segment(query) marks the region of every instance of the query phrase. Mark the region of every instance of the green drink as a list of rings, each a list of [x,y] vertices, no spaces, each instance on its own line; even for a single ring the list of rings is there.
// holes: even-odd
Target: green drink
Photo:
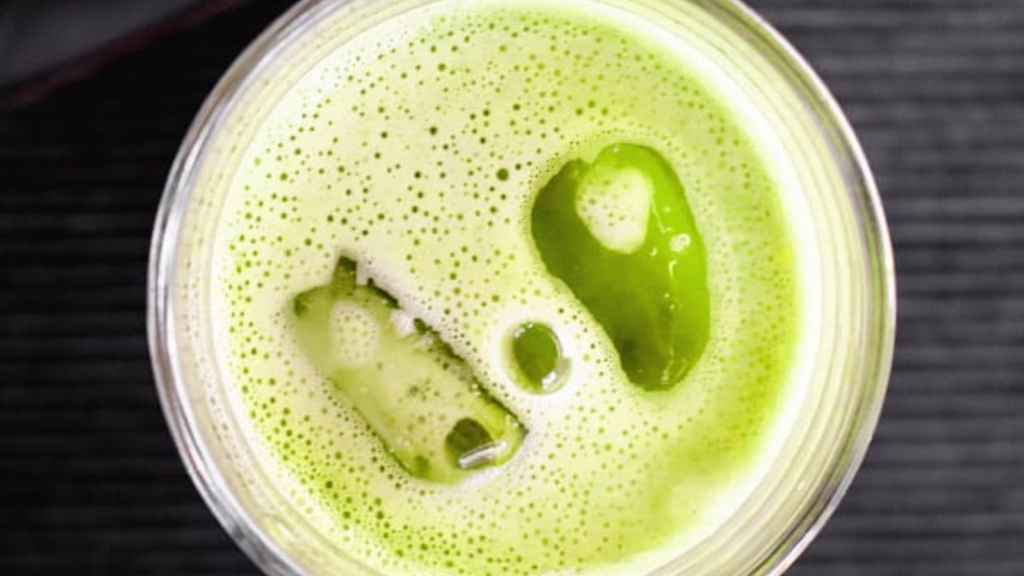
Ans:
[[[229,102],[230,112],[212,132],[201,166],[189,166],[194,197],[182,202],[175,256],[158,253],[176,274],[171,297],[177,378],[205,408],[202,417],[183,426],[209,429],[195,447],[224,477],[233,507],[245,511],[249,541],[285,543],[291,570],[393,574],[638,574],[699,561],[711,574],[744,554],[702,551],[739,537],[752,556],[726,570],[748,574],[785,535],[793,514],[764,513],[765,535],[735,527],[761,507],[806,491],[816,465],[848,473],[864,448],[803,449],[806,439],[831,429],[850,435],[850,417],[824,420],[805,411],[848,401],[822,364],[824,342],[842,365],[871,348],[836,339],[834,319],[882,327],[869,369],[887,370],[886,290],[869,295],[871,269],[859,244],[803,240],[823,235],[807,169],[791,156],[794,137],[779,132],[776,112],[750,94],[751,84],[708,55],[704,39],[683,32],[716,29],[701,8],[684,7],[662,22],[660,2],[446,1],[312,9],[302,37],[288,41]],[[874,422],[880,388],[866,390],[858,419]],[[837,276],[858,285],[853,295],[834,295]],[[839,276],[823,262],[836,254],[850,262]],[[842,173],[840,165],[819,160],[811,168]],[[853,222],[846,204],[828,217]],[[794,463],[812,472],[792,476]]]

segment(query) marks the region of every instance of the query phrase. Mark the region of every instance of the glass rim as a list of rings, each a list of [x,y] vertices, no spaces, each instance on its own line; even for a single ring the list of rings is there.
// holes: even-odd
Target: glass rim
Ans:
[[[306,574],[269,533],[262,529],[229,486],[227,479],[198,431],[177,354],[173,298],[183,219],[194,190],[194,179],[215,135],[239,100],[282,49],[324,15],[360,0],[302,0],[283,13],[239,54],[213,88],[188,129],[169,172],[155,220],[150,251],[147,284],[147,339],[160,403],[176,448],[195,487],[213,514],[244,553],[263,571],[272,575]],[[762,55],[768,57],[810,110],[809,114],[827,130],[828,143],[834,147],[832,155],[849,163],[853,171],[843,177],[864,243],[873,291],[868,294],[873,306],[869,325],[877,333],[865,355],[875,361],[865,380],[874,384],[862,401],[849,428],[842,453],[816,491],[816,495],[787,526],[791,529],[774,540],[774,546],[750,575],[778,576],[789,568],[816,537],[846,494],[865,456],[880,417],[891,369],[896,327],[896,280],[892,247],[879,193],[865,154],[849,122],[833,95],[799,52],[768,22],[739,0],[688,0],[720,21]]]

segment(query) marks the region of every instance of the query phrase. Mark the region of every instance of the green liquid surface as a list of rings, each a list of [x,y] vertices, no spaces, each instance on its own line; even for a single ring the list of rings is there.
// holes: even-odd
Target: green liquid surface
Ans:
[[[441,2],[382,23],[327,54],[272,104],[251,141],[237,143],[239,161],[229,181],[215,245],[215,315],[232,392],[272,476],[333,544],[367,565],[388,574],[629,574],[665,562],[735,511],[764,470],[763,455],[784,422],[800,334],[797,255],[777,176],[734,98],[678,39],[630,15],[585,2]]]
[[[677,385],[706,345],[709,327],[709,304],[704,247],[686,202],[684,191],[671,167],[653,150],[640,146],[620,144],[601,150],[592,166],[578,160],[570,162],[541,190],[532,210],[532,235],[549,270],[566,284],[611,338],[628,379],[645,389],[666,389]],[[640,242],[624,248],[594,235],[577,209],[578,197],[590,188],[597,188],[595,203],[617,195],[646,199],[651,208],[637,220],[648,221]],[[620,216],[614,203],[609,212]]]
[[[550,393],[555,391],[563,384],[569,368],[568,360],[564,356],[557,334],[549,327],[539,323],[529,322],[516,328],[511,339],[511,353],[520,382],[525,389],[538,393]]]

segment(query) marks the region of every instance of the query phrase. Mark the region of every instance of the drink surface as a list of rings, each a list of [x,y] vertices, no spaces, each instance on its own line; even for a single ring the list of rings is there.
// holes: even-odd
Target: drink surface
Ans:
[[[269,474],[336,546],[371,567],[394,574],[462,574],[637,573],[674,557],[735,512],[766,469],[801,385],[793,381],[801,338],[800,261],[781,174],[746,102],[681,39],[625,12],[588,2],[472,2],[455,0],[398,15],[334,49],[274,104],[233,169],[216,238],[211,315],[234,409],[244,418]],[[432,469],[427,460],[446,458],[444,445],[424,461],[394,430],[412,429],[417,403],[377,402],[374,390],[431,370],[439,349],[458,361],[456,376],[436,376],[469,386],[457,394],[459,410],[482,413],[480,420],[439,431],[460,465]],[[575,189],[574,212],[565,220],[538,214],[551,190]],[[458,460],[499,436],[509,441],[487,466]],[[672,234],[659,239],[650,220],[662,206],[674,210]],[[652,360],[629,343],[647,337],[666,345]],[[680,280],[635,280],[659,277],[661,267],[686,269]],[[603,274],[579,273],[576,263],[611,263]],[[429,335],[431,343],[412,351],[401,342],[408,336]],[[387,374],[384,385],[362,369],[374,362]],[[681,319],[647,331],[667,314]],[[331,319],[310,325],[310,309]],[[603,301],[601,284],[622,296]],[[656,248],[664,250],[644,264],[637,259]],[[545,352],[532,360],[524,341]],[[613,153],[633,155],[616,165]]]

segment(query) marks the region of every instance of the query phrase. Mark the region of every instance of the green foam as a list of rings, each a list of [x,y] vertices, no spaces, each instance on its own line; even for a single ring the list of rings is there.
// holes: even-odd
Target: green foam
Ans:
[[[361,562],[390,574],[522,575],[557,572],[618,573],[664,561],[734,511],[763,470],[759,459],[783,419],[802,321],[796,295],[799,258],[774,169],[728,94],[676,40],[652,32],[651,25],[583,3],[444,1],[380,25],[325,56],[277,101],[252,140],[238,143],[243,151],[227,191],[213,283],[220,302],[214,320],[225,336],[224,359],[233,379],[231,389],[267,455],[263,463],[326,536]],[[707,317],[684,320],[703,336],[659,360],[674,376],[638,387],[614,337],[566,281],[550,270],[532,231],[531,211],[545,187],[572,161],[596,162],[601,150],[623,142],[654,152],[678,181],[689,214],[688,235],[703,245],[705,273],[686,274],[677,290],[696,295],[691,309]],[[329,283],[343,253],[373,271],[373,277],[401,305],[395,330],[421,322],[437,333],[490,397],[519,419],[529,434],[513,458],[456,482],[433,482],[415,475],[389,452],[373,427],[297,340],[289,304],[297,294]],[[524,388],[509,365],[509,335],[529,321],[551,328],[569,368],[556,389],[542,395]],[[474,425],[457,423],[444,436],[446,446],[465,451],[487,440]],[[627,251],[637,235],[614,221],[608,228]],[[589,225],[610,212],[597,204]]]

